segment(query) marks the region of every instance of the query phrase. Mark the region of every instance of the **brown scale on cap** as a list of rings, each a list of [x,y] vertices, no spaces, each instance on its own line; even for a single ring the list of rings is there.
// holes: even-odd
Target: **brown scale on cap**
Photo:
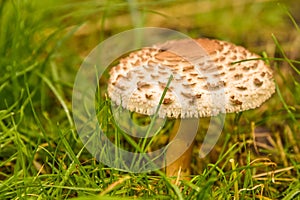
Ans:
[[[234,105],[241,105],[244,103],[240,101],[236,99],[235,100],[235,96],[231,96],[230,99],[231,103]]]
[[[264,81],[259,80],[261,79],[255,78],[253,82],[254,82],[254,84],[258,87],[262,86],[263,82]]]
[[[146,92],[145,97],[148,99],[150,99],[154,96],[151,94],[147,94]]]
[[[247,90],[247,87],[243,86],[237,86],[236,88],[239,90]]]
[[[235,74],[234,76],[235,80],[239,80],[243,78],[243,74]]]
[[[162,104],[167,105],[172,103],[174,101],[170,98],[164,98],[164,99],[162,103]]]
[[[253,109],[259,106],[271,96],[275,91],[275,86],[272,74],[272,70],[261,60],[259,56],[242,47],[228,42],[203,38],[193,40],[191,39],[174,40],[148,47],[132,53],[127,57],[120,60],[119,64],[111,69],[108,87],[108,93],[111,100],[117,104],[121,104],[126,109],[144,114],[155,114],[148,111],[155,111],[156,106],[157,107],[170,76],[173,75],[173,79],[162,102],[163,106],[159,109],[159,117],[202,117],[216,115],[221,112],[239,112],[244,110]]]
[[[148,83],[146,82],[142,82],[140,81],[138,82],[137,83],[137,89],[140,90],[149,88],[152,86]]]

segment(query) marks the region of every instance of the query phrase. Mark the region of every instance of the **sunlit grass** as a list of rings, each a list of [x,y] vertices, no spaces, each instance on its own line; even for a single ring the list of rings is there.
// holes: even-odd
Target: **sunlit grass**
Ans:
[[[300,106],[299,52],[299,30],[298,13],[289,13],[289,1],[279,4],[269,1],[215,1],[107,1],[16,1],[0,1],[0,64],[1,68],[0,89],[0,199],[64,199],[77,197],[82,199],[177,199],[297,199],[300,195],[300,174],[299,115]],[[260,108],[239,114],[230,114],[226,116],[226,122],[221,138],[208,157],[200,159],[195,148],[192,166],[193,175],[190,181],[184,181],[174,184],[174,179],[165,177],[161,171],[146,173],[128,173],[116,170],[96,161],[86,149],[77,135],[72,116],[71,104],[73,83],[77,71],[85,56],[101,41],[117,33],[132,27],[155,26],[173,28],[193,37],[204,36],[225,39],[244,46],[264,56],[274,71],[276,83],[276,94]],[[98,111],[103,117],[102,129],[107,130],[107,135],[126,136],[115,123],[111,114],[109,101],[105,95],[105,84],[108,78],[106,73],[100,82],[103,92]],[[197,147],[201,145],[202,133],[204,134],[208,119],[202,119],[203,130],[197,137]],[[170,122],[162,130],[165,136],[174,123]],[[161,141],[155,140],[150,144],[163,145],[166,139],[162,136]],[[137,151],[132,145],[137,143],[127,141],[126,148]],[[118,137],[119,142],[126,141],[126,137]],[[144,118],[145,123],[151,123]],[[145,147],[145,142],[140,145]]]

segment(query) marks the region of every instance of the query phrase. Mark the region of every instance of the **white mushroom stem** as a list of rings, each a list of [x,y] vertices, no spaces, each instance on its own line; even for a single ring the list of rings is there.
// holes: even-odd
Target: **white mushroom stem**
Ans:
[[[191,161],[194,141],[195,131],[197,131],[197,127],[198,123],[198,119],[177,119],[173,129],[170,134],[170,143],[167,150],[166,157],[168,166],[166,168],[166,175],[169,177],[176,176],[180,176],[180,179],[188,179],[190,174]],[[183,150],[185,150],[183,154],[182,153]]]

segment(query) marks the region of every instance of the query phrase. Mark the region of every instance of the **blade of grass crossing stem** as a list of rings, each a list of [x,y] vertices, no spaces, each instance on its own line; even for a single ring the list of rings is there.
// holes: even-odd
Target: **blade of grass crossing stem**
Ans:
[[[147,141],[148,136],[150,133],[150,132],[154,125],[155,121],[158,116],[158,113],[163,101],[166,94],[168,90],[172,80],[173,80],[173,75],[170,75],[170,76],[162,94],[158,105],[156,109],[155,113],[152,119],[148,130],[147,131],[146,136],[143,143],[142,148],[145,152],[146,149],[145,148]]]
[[[162,94],[158,105],[156,109],[155,113],[152,118],[148,129],[147,130],[146,134],[144,138],[144,140],[142,140],[142,144],[139,143],[139,147],[141,144],[141,148],[142,152],[140,153],[145,153],[146,150],[147,140],[151,130],[152,130],[153,127],[155,122],[158,115],[158,113],[164,98],[170,85],[172,80],[173,80],[173,75],[170,75],[170,76]],[[138,156],[139,158],[138,162],[136,163],[140,163],[141,159],[144,158],[151,163],[152,163],[150,158],[146,156],[140,157],[142,156]],[[137,158],[137,156],[136,155],[133,159],[132,165],[134,163]]]

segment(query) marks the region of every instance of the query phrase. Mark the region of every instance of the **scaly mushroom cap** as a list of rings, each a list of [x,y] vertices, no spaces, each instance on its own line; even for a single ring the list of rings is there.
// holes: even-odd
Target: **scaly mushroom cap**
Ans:
[[[262,61],[258,55],[250,52],[241,46],[237,46],[228,42],[202,38],[194,40],[189,39],[175,40],[160,44],[131,53],[128,57],[121,59],[119,64],[111,69],[108,87],[108,92],[109,96],[113,102],[129,110],[147,115],[151,115],[155,113],[157,106],[171,74],[173,75],[173,79],[162,102],[159,112],[160,117],[188,118],[214,116],[220,113],[238,112],[258,107],[272,95],[275,90],[275,86],[271,69]]]

